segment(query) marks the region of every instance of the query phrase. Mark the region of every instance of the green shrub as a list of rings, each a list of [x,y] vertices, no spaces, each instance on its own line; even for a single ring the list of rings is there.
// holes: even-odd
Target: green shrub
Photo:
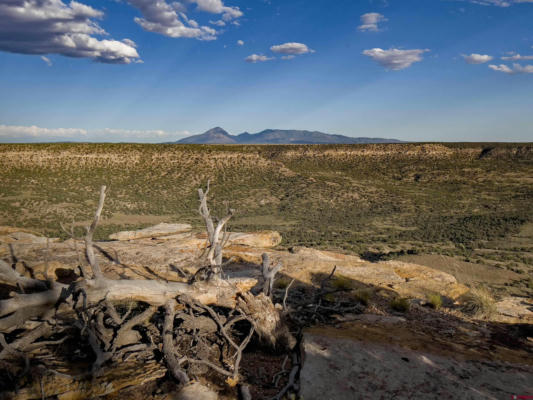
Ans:
[[[442,298],[439,294],[432,294],[428,296],[428,302],[431,307],[437,310],[441,308],[443,303]]]
[[[292,280],[287,277],[280,277],[280,278],[276,280],[274,286],[279,289],[286,289]]]
[[[405,312],[409,311],[410,307],[410,302],[408,298],[405,298],[397,297],[393,299],[392,299],[390,303],[390,307],[394,310],[400,312]]]
[[[354,296],[356,300],[357,300],[364,305],[368,305],[371,298],[374,292],[370,289],[360,289],[356,291],[355,290]]]
[[[338,290],[349,290],[353,289],[353,281],[349,278],[341,275],[334,278],[331,283],[332,287]]]

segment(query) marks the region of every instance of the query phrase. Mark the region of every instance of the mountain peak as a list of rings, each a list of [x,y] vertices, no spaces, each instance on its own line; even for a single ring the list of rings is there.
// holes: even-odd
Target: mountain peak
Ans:
[[[233,144],[237,143],[234,136],[231,135],[226,131],[222,128],[217,126],[207,131],[202,134],[192,136],[182,139],[176,143],[191,144]]]
[[[204,135],[211,134],[220,135],[231,136],[229,133],[222,128],[218,126],[213,128],[208,130],[209,131],[204,132]]]
[[[295,130],[267,129],[257,133],[253,134],[246,132],[236,136],[230,134],[220,127],[215,127],[202,134],[188,137],[177,142],[184,144],[343,144],[366,143],[396,143],[401,142],[394,139],[372,138],[360,138],[348,137],[340,135],[333,135],[315,131]]]

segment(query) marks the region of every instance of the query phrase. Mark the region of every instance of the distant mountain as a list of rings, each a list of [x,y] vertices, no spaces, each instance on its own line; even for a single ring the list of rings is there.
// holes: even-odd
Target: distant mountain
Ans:
[[[246,132],[236,135],[232,135],[220,127],[215,127],[202,134],[190,136],[174,143],[183,144],[349,144],[372,143],[401,143],[401,141],[394,139],[374,138],[360,137],[356,138],[339,135],[328,134],[316,131],[296,130],[281,130],[269,129],[253,134]]]
[[[209,130],[202,134],[191,136],[180,140],[175,143],[188,144],[233,144],[237,143],[234,136],[230,135],[227,131],[219,127],[216,127]]]

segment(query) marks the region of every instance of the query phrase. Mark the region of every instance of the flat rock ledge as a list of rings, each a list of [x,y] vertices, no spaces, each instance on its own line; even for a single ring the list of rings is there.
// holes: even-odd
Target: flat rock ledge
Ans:
[[[515,365],[505,362],[466,360],[456,359],[426,352],[410,350],[385,343],[379,344],[307,332],[304,339],[305,357],[304,367],[301,372],[301,394],[304,399],[331,399],[342,400],[365,399],[459,399],[503,399],[522,394],[530,394],[532,389],[533,369],[530,365]]]
[[[131,240],[146,238],[157,238],[176,234],[190,231],[193,227],[189,224],[178,224],[160,223],[160,224],[142,229],[134,231],[123,231],[112,234],[108,237],[112,240],[124,241]]]

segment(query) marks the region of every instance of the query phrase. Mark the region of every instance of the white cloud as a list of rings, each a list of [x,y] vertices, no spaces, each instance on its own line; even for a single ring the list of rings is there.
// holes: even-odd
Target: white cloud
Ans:
[[[133,41],[129,39],[123,39],[122,42],[131,47],[136,48],[137,48],[137,44]]]
[[[462,56],[468,64],[482,64],[490,61],[493,60],[493,57],[489,55],[484,55],[473,53],[469,55],[467,55],[463,54]]]
[[[533,60],[533,55],[523,56],[519,54],[511,52],[509,56],[505,56],[500,58],[503,60],[511,61],[528,60]]]
[[[360,17],[361,23],[360,27],[359,25],[357,30],[364,31],[379,31],[378,23],[389,21],[383,14],[372,12],[374,13],[368,13],[364,14]]]
[[[280,57],[285,60],[290,60],[295,58],[295,56],[293,55],[288,55]]]
[[[243,14],[238,7],[231,7],[225,6],[222,0],[186,0],[190,3],[196,3],[198,10],[199,10],[215,14],[222,14],[222,19],[226,21],[230,21],[237,18],[241,17]]]
[[[244,45],[244,41],[242,40],[238,40],[237,43],[239,46],[243,46]]]
[[[245,61],[251,63],[265,62],[266,61],[272,60],[275,58],[271,58],[264,55],[253,54],[245,58]]]
[[[519,64],[515,63],[516,64],[513,64],[512,68],[504,64],[496,65],[489,65],[489,68],[495,71],[502,72],[508,74],[529,74],[533,73],[533,65],[527,65],[523,66]]]
[[[51,129],[34,126],[20,126],[0,125],[0,140],[10,139],[14,139],[18,138],[23,141],[29,139],[52,138],[82,138],[87,135],[87,131],[83,129],[69,128],[63,128]]]
[[[41,56],[41,58],[47,65],[47,66],[51,67],[53,65],[51,60],[49,58],[45,56]]]
[[[138,130],[116,129],[107,128],[96,130],[90,130],[75,128],[46,128],[35,126],[26,126],[0,125],[0,142],[35,142],[58,141],[103,142],[121,142],[125,141],[136,142],[155,142],[174,141],[190,135],[189,131],[173,132],[169,132],[162,130]]]
[[[392,70],[401,70],[410,67],[413,63],[422,61],[422,54],[429,51],[429,49],[423,49],[401,50],[392,48],[388,50],[384,50],[380,48],[373,48],[375,49],[365,50],[362,54],[370,57],[375,61],[387,69]]]
[[[161,34],[173,38],[194,38],[200,40],[215,40],[220,32],[208,26],[201,26],[194,20],[188,18],[186,14],[187,8],[183,2],[175,2],[169,3],[165,0],[128,0],[130,4],[139,9],[143,18],[135,17],[135,22],[148,31]],[[237,19],[243,15],[239,8],[226,6],[221,0],[185,0],[186,3],[196,4],[196,10],[215,14],[219,14],[221,19],[208,21],[211,24],[222,28],[228,22]]]
[[[133,45],[124,42],[115,40],[100,40],[93,36],[108,34],[94,21],[103,17],[103,12],[73,0],[67,5],[61,0],[1,0],[0,5],[0,50],[16,53],[45,55],[46,54],[59,54],[64,56],[89,58],[98,62],[124,64],[139,61],[139,55]]]
[[[209,23],[213,25],[220,26],[218,27],[222,27],[226,26],[226,22],[225,22],[222,20],[216,20],[214,21],[210,20]]]
[[[271,46],[270,50],[275,53],[287,55],[298,55],[310,53],[314,53],[314,50],[308,48],[308,46],[302,43],[291,42],[283,44]]]
[[[508,7],[515,4],[518,4],[533,3],[533,0],[466,0],[471,3],[489,6]]]
[[[129,0],[130,4],[139,9],[143,17],[141,18],[137,17],[133,20],[145,30],[174,38],[195,38],[201,40],[215,40],[217,32],[215,29],[205,26],[199,26],[195,21],[189,20],[182,10],[182,4],[180,3],[170,5],[164,0]]]

